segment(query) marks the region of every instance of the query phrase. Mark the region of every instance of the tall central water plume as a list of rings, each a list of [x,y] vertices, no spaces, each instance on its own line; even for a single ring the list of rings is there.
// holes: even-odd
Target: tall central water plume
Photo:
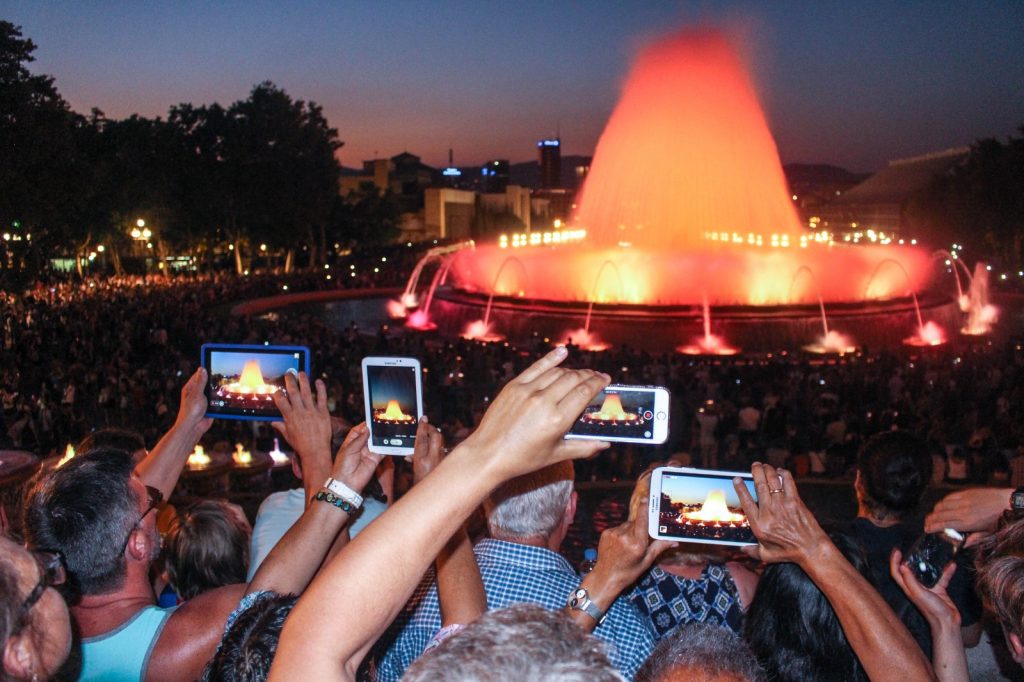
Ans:
[[[686,31],[657,42],[640,54],[625,84],[619,101],[597,146],[576,217],[588,232],[588,240],[599,246],[614,246],[624,242],[633,246],[678,251],[708,249],[707,232],[774,234],[796,237],[802,229],[789,194],[775,144],[752,85],[735,51],[723,36],[713,31]]]

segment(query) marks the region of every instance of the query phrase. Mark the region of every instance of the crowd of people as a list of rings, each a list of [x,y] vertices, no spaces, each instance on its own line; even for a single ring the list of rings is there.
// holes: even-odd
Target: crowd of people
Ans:
[[[4,642],[1,679],[170,680],[353,679],[736,680],[969,679],[967,656],[987,619],[1003,629],[1008,655],[1024,665],[1024,493],[1020,462],[1023,356],[1014,341],[913,355],[863,354],[832,360],[773,354],[710,362],[625,348],[594,354],[544,341],[487,344],[330,323],[314,310],[290,309],[259,316],[231,315],[231,304],[244,299],[335,284],[321,272],[282,276],[154,278],[46,285],[2,298],[1,446],[49,454],[75,442],[78,455],[60,466],[45,465],[16,500],[21,512],[0,515],[0,639]],[[734,488],[758,544],[736,549],[650,539],[647,526],[652,466],[666,463],[751,472],[757,497],[737,480]],[[273,397],[284,419],[274,426],[208,419],[198,348],[211,341],[308,345],[312,352],[312,375],[286,376],[287,392]],[[223,499],[172,505],[186,459],[197,443],[222,440],[260,443],[281,437],[302,487],[267,497],[254,519]],[[416,356],[423,362],[426,407],[410,462],[369,452],[358,360],[372,354]],[[585,406],[611,380],[669,386],[673,399],[671,440],[661,448],[623,448],[562,437]],[[582,576],[560,551],[577,512],[577,480],[635,479],[624,520],[601,532],[596,561]],[[843,525],[823,525],[803,501],[797,482],[810,476],[849,477],[858,512]],[[947,529],[967,537],[931,587],[903,560],[921,534]],[[419,253],[398,248],[333,264],[333,270],[364,272],[357,286],[399,286]],[[921,505],[937,485],[946,493],[932,509]]]

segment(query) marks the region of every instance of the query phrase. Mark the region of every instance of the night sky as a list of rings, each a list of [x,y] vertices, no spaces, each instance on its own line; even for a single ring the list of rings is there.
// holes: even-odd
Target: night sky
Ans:
[[[411,150],[433,166],[446,165],[448,146],[454,147],[456,164],[473,165],[491,158],[534,159],[536,140],[560,130],[564,154],[592,154],[636,48],[669,29],[704,24],[720,26],[736,37],[750,65],[784,162],[828,162],[858,171],[875,170],[889,160],[1016,133],[1024,118],[1024,2],[636,2],[593,0],[574,2],[441,1],[437,2],[61,2],[0,0],[0,17],[18,25],[38,46],[33,72],[52,74],[61,93],[81,113],[96,106],[112,117],[165,115],[169,106],[181,102],[227,104],[246,97],[253,84],[270,79],[295,98],[317,101],[345,144],[339,155],[346,166],[358,166],[362,160]]]

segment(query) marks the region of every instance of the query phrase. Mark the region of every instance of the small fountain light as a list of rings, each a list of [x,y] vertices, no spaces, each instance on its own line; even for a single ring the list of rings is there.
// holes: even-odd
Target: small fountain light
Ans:
[[[408,316],[406,326],[413,329],[421,331],[427,331],[436,329],[436,324],[432,322],[429,316],[425,310],[416,310]]]
[[[250,465],[253,460],[251,453],[244,449],[243,443],[236,443],[235,450],[232,454],[232,458],[236,464],[243,465]]]
[[[197,444],[193,452],[188,456],[187,464],[190,469],[201,469],[210,465],[211,461],[210,456],[206,454],[202,445]]]
[[[281,465],[288,464],[290,461],[286,453],[280,450],[278,438],[273,438],[273,449],[268,454],[276,465]]]
[[[406,307],[402,302],[393,300],[387,300],[387,311],[389,316],[393,319],[398,319],[406,317]]]
[[[677,347],[677,352],[688,355],[730,356],[738,354],[741,350],[731,346],[722,338],[713,334],[708,334],[704,336],[695,338],[692,343]]]
[[[919,328],[917,335],[908,338],[904,340],[904,344],[919,347],[939,346],[946,342],[946,336],[942,328],[933,321],[929,321]]]
[[[821,336],[812,344],[805,346],[804,349],[809,352],[823,354],[844,354],[857,352],[857,347],[849,336],[830,329],[827,334]]]
[[[59,468],[74,458],[75,454],[75,450],[73,445],[70,442],[66,447],[65,453],[62,457],[57,463],[56,467]]]
[[[482,320],[476,320],[468,324],[461,336],[468,340],[474,340],[488,342],[504,341],[505,337],[496,333],[492,333],[490,325]]]

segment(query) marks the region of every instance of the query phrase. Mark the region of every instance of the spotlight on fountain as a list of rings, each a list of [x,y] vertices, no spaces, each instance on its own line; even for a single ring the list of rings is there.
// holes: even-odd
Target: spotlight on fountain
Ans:
[[[713,334],[707,334],[702,337],[695,338],[691,344],[681,346],[677,347],[677,352],[688,355],[725,356],[730,356],[738,354],[741,350],[731,346],[722,338]]]
[[[468,340],[473,340],[487,342],[493,342],[502,341],[506,338],[499,333],[492,332],[491,326],[486,320],[477,320],[468,324],[461,336]]]
[[[961,309],[968,314],[965,326],[960,330],[963,335],[976,336],[987,334],[998,320],[999,309],[989,302],[989,291],[988,284],[989,272],[984,263],[978,262],[975,268],[975,273],[971,281],[968,294],[964,298],[968,299],[966,307],[961,303]]]
[[[406,307],[402,301],[390,300],[387,303],[387,311],[389,316],[393,319],[399,319],[407,317],[407,305]]]
[[[947,341],[945,332],[940,326],[933,321],[928,321],[919,327],[917,334],[904,340],[905,345],[917,347],[932,347],[942,345]]]
[[[428,313],[424,310],[416,310],[409,315],[406,324],[407,327],[420,331],[427,331],[436,329],[436,324],[432,322]]]
[[[818,338],[814,343],[804,346],[804,350],[812,353],[823,354],[837,354],[841,355],[857,352],[857,347],[851,337],[834,330],[830,330]]]
[[[604,351],[610,348],[610,344],[606,343],[595,333],[591,332],[585,328],[578,328],[567,331],[560,342],[563,345],[573,345],[587,351],[598,352]]]

